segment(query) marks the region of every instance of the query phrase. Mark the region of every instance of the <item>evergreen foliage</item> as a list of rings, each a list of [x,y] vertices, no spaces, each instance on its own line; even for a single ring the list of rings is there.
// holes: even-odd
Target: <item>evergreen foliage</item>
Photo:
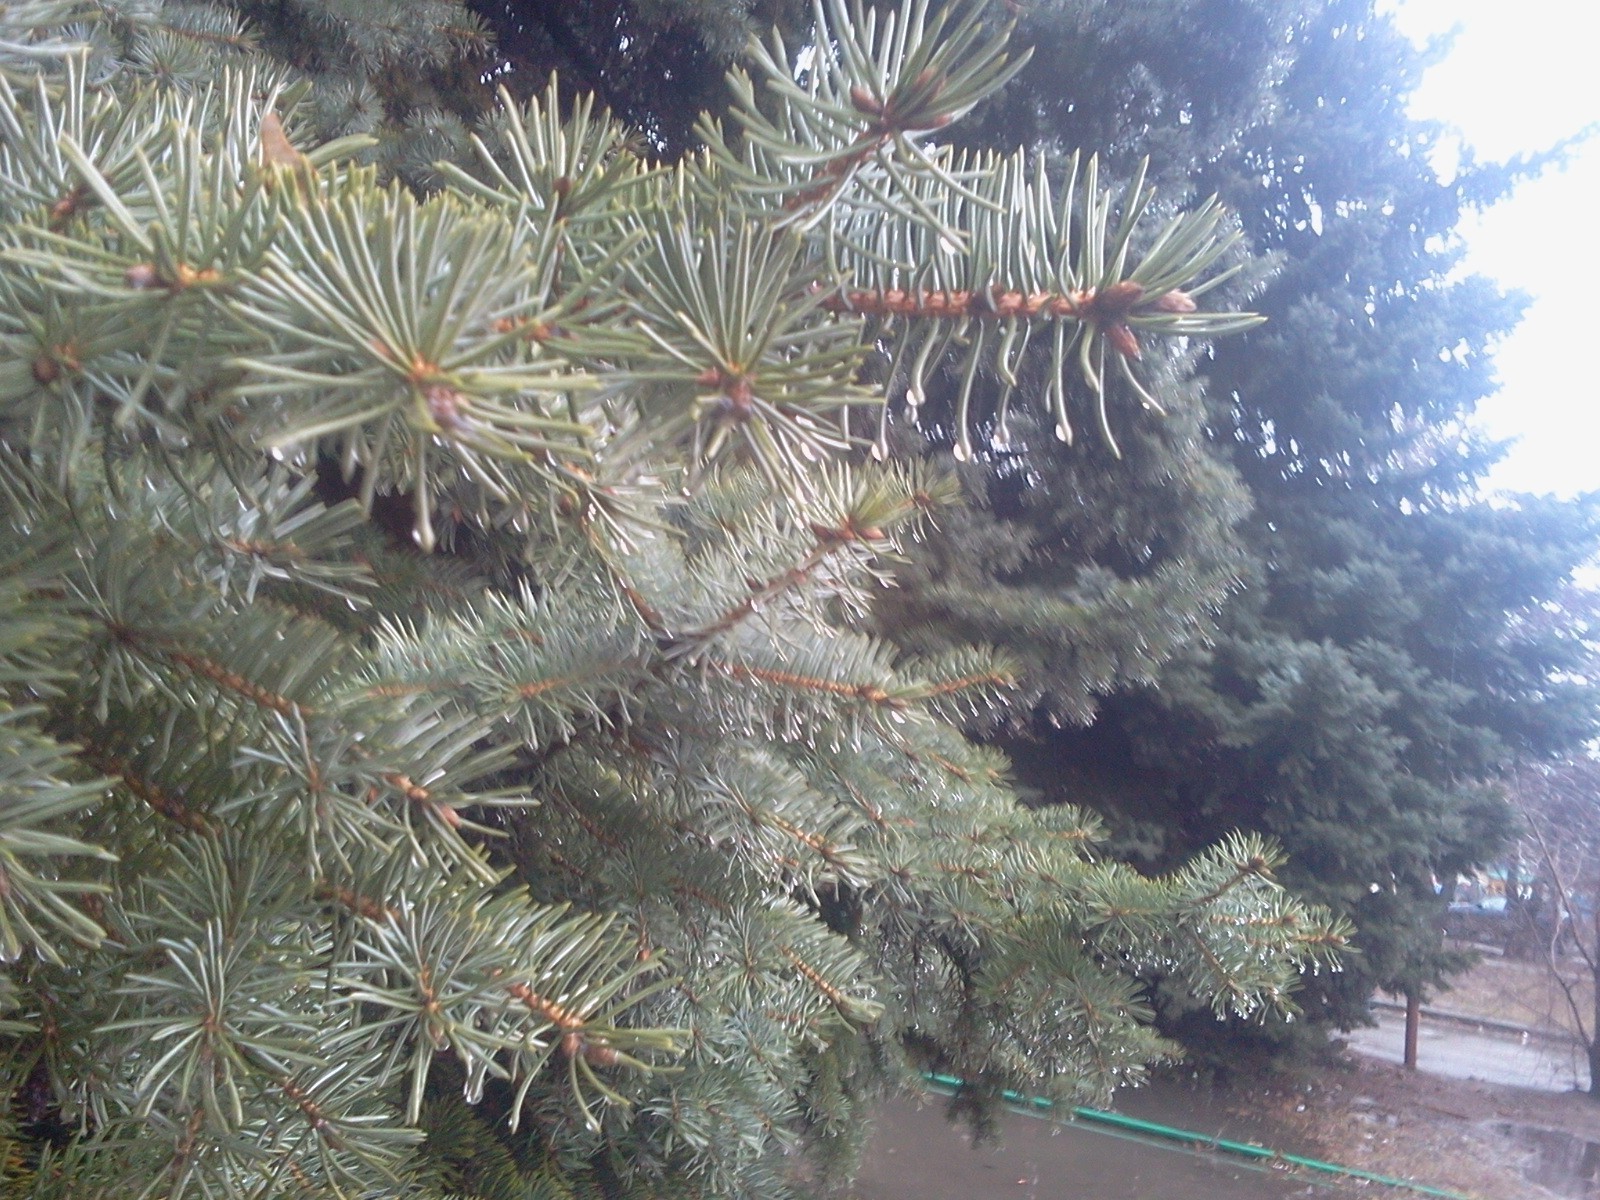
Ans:
[[[595,93],[608,108],[639,133],[651,153],[670,159],[698,143],[693,129],[701,111],[720,111],[729,100],[723,76],[743,55],[752,37],[763,37],[775,28],[797,35],[809,27],[813,13],[808,0],[592,0],[581,5],[554,0],[469,0],[469,7],[495,31],[496,74],[514,91],[537,86],[554,71],[578,90]]]
[[[1477,486],[1496,454],[1467,428],[1475,403],[1493,387],[1491,348],[1516,320],[1520,304],[1481,279],[1455,279],[1461,213],[1493,200],[1559,152],[1501,166],[1464,161],[1457,178],[1440,180],[1431,162],[1441,131],[1408,118],[1405,101],[1427,60],[1364,0],[1319,4],[1125,4],[1108,24],[1099,6],[1068,1],[1028,6],[1024,28],[1040,50],[1016,81],[954,131],[964,144],[1112,145],[1127,163],[1146,152],[1216,190],[1239,216],[1248,247],[1273,265],[1250,299],[1270,320],[1195,357],[1144,366],[1192,377],[1206,411],[1126,436],[1136,486],[1118,490],[1112,462],[1094,447],[1057,462],[1035,436],[1024,465],[997,449],[962,475],[977,502],[920,550],[882,614],[885,633],[918,650],[980,636],[1030,667],[1008,716],[990,730],[1040,796],[1091,806],[1109,820],[1116,852],[1157,870],[1232,827],[1272,833],[1290,849],[1290,886],[1353,917],[1360,931],[1350,971],[1309,980],[1306,1009],[1317,1024],[1359,1024],[1374,988],[1425,991],[1462,963],[1440,946],[1441,883],[1505,845],[1511,822],[1492,784],[1509,769],[1570,750],[1592,734],[1596,706],[1579,639],[1545,616],[1571,575],[1600,545],[1594,498],[1484,503]],[[1192,1045],[1215,1038],[1217,1024],[1176,995],[1159,999],[1166,1027]],[[1062,88],[1027,85],[1029,72],[1068,81]],[[953,436],[937,420],[928,424],[935,444]]]
[[[1193,303],[1228,244],[1214,206],[1149,222],[1138,184],[1114,203],[1088,164],[1065,193],[1027,158],[958,154],[927,142],[1015,71],[1003,30],[980,9],[863,14],[833,3],[801,76],[778,41],[735,78],[729,125],[701,124],[706,150],[669,169],[651,167],[624,127],[585,100],[509,102],[440,144],[473,147],[460,161],[417,159],[415,112],[328,119],[329,89],[372,87],[422,40],[441,80],[473,63],[477,39],[447,40],[455,8],[304,3],[247,9],[33,0],[0,13],[1,528],[5,614],[0,623],[0,952],[5,959],[0,1085],[27,1134],[6,1185],[29,1197],[786,1195],[847,1175],[873,1095],[929,1066],[963,1075],[978,1111],[1009,1087],[1076,1101],[1132,1079],[1170,1048],[1146,1023],[1150,979],[1182,980],[1220,1014],[1286,1006],[1302,965],[1332,962],[1347,926],[1279,889],[1277,850],[1258,834],[1230,836],[1157,877],[1105,860],[1096,822],[1077,809],[1019,807],[1004,757],[961,736],[996,711],[1017,670],[1004,653],[970,642],[911,657],[872,635],[865,614],[904,554],[956,498],[950,476],[913,462],[871,462],[862,410],[927,386],[934,358],[1004,377],[1035,332],[1070,381],[1032,405],[1055,425],[1071,410],[1136,425],[1160,380],[1134,374],[1138,335],[1209,335],[1249,321]]]
[[[1491,349],[1516,321],[1521,304],[1481,279],[1451,279],[1462,250],[1454,229],[1466,208],[1495,200],[1538,163],[1463,164],[1455,179],[1440,180],[1430,161],[1439,130],[1411,121],[1404,106],[1427,58],[1366,6],[1343,0],[1309,21],[1274,120],[1247,136],[1229,182],[1217,177],[1257,249],[1282,254],[1285,266],[1257,298],[1275,332],[1237,347],[1219,346],[1207,374],[1217,421],[1258,504],[1247,533],[1264,574],[1260,608],[1241,604],[1212,657],[1202,697],[1177,684],[1164,702],[1198,715],[1227,763],[1197,805],[1250,828],[1284,831],[1296,865],[1295,885],[1351,914],[1362,930],[1352,970],[1310,989],[1308,1008],[1343,1026],[1362,1019],[1371,988],[1423,993],[1462,962],[1440,947],[1438,886],[1503,847],[1511,823],[1491,784],[1519,764],[1561,754],[1592,736],[1597,705],[1576,640],[1534,617],[1558,599],[1573,572],[1600,548],[1600,515],[1593,498],[1486,503],[1477,486],[1497,454],[1466,426],[1477,401],[1493,389]]]

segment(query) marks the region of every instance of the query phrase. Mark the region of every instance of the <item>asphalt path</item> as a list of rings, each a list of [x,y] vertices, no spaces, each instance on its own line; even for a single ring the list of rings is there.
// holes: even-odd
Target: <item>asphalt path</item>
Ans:
[[[1524,1038],[1452,1021],[1429,1020],[1425,1017],[1419,1030],[1418,1069],[1435,1075],[1556,1091],[1567,1091],[1587,1086],[1587,1066],[1575,1043],[1533,1036]],[[1358,1030],[1346,1036],[1352,1050],[1395,1063],[1403,1062],[1404,1013],[1380,1009],[1374,1013],[1380,1023],[1374,1028]]]

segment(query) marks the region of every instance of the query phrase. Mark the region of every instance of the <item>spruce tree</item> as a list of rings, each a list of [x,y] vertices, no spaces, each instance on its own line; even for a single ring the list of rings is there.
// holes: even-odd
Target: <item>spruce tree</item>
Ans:
[[[701,111],[720,111],[729,99],[722,77],[743,54],[751,37],[782,29],[795,50],[804,42],[813,12],[808,0],[595,0],[579,5],[556,0],[469,0],[468,5],[495,33],[496,73],[516,92],[520,87],[534,89],[554,70],[575,89],[591,93],[640,135],[650,154],[669,159],[698,144],[695,127]]]
[[[1409,117],[1405,103],[1429,59],[1365,2],[1335,0],[1305,24],[1273,118],[1245,136],[1237,159],[1217,165],[1210,180],[1237,208],[1253,248],[1280,256],[1284,266],[1254,301],[1271,317],[1258,333],[1219,346],[1207,370],[1214,420],[1257,504],[1245,531],[1259,565],[1259,602],[1239,605],[1214,650],[1177,669],[1157,723],[1178,712],[1184,737],[1159,736],[1160,772],[1172,781],[1201,739],[1216,773],[1182,802],[1248,828],[1279,832],[1291,849],[1295,887],[1352,915],[1361,931],[1351,970],[1312,983],[1307,1009],[1343,1028],[1366,1019],[1366,1000],[1375,988],[1425,995],[1464,964],[1439,938],[1444,894],[1459,871],[1500,851],[1513,825],[1494,785],[1508,770],[1570,751],[1592,736],[1598,706],[1575,641],[1538,619],[1600,545],[1595,498],[1485,500],[1478,485],[1498,454],[1470,426],[1475,404],[1494,389],[1493,347],[1518,320],[1521,302],[1482,278],[1455,278],[1463,249],[1455,227],[1471,207],[1493,202],[1553,154],[1503,165],[1465,161],[1454,177],[1440,178],[1430,152],[1441,131]],[[1143,745],[1150,729],[1144,695],[1124,728]]]
[[[1508,769],[1557,756],[1591,737],[1597,705],[1578,639],[1543,617],[1600,538],[1594,499],[1484,501],[1477,488],[1495,453],[1469,427],[1474,404],[1494,387],[1492,347],[1515,322],[1520,304],[1483,279],[1456,279],[1462,212],[1495,199],[1551,155],[1513,164],[1464,163],[1457,177],[1441,180],[1431,161],[1440,130],[1409,118],[1405,100],[1428,60],[1364,0],[1307,6],[1236,0],[1204,5],[1128,4],[1113,25],[1095,23],[1091,4],[1060,0],[1029,6],[1026,28],[1039,42],[1062,88],[1048,96],[1014,83],[953,132],[963,142],[1069,144],[1092,137],[1125,155],[1188,166],[1236,212],[1250,248],[1272,265],[1251,300],[1270,320],[1174,366],[1195,376],[1194,441],[1178,441],[1179,426],[1117,428],[1135,480],[1158,480],[1181,496],[1208,479],[1230,505],[1163,507],[1159,489],[1114,490],[1116,462],[1102,448],[1021,470],[1000,454],[967,478],[987,509],[945,524],[886,608],[885,634],[918,649],[953,643],[978,630],[1029,668],[1008,720],[984,732],[1011,752],[1023,781],[1042,797],[1088,805],[1109,821],[1113,850],[1153,871],[1181,860],[1224,827],[1271,832],[1290,849],[1289,886],[1352,916],[1360,929],[1348,971],[1309,979],[1300,1028],[1359,1024],[1374,989],[1427,991],[1463,964],[1439,939],[1444,893],[1457,871],[1505,847],[1512,823],[1493,785]],[[1223,1035],[1233,1057],[1241,1029],[1220,1027],[1180,993],[1157,998],[1169,1030],[1193,1046]],[[1090,54],[1078,34],[1091,27],[1107,50]],[[1100,64],[1125,64],[1119,93]],[[1046,486],[1007,490],[1019,472]]]
[[[701,124],[702,154],[654,168],[631,132],[585,98],[503,101],[458,142],[472,155],[433,161],[417,110],[336,113],[327,101],[427,47],[439,82],[476,62],[477,36],[446,48],[454,5],[197,6],[36,0],[0,12],[0,338],[0,587],[0,935],[6,1188],[31,1197],[786,1195],[848,1174],[873,1097],[931,1067],[961,1075],[976,1112],[1013,1087],[1067,1101],[1101,1096],[1172,1049],[1147,1026],[1149,980],[1182,979],[1220,1013],[1285,1007],[1302,966],[1332,961],[1347,927],[1280,890],[1271,842],[1231,835],[1159,877],[1106,862],[1084,812],[1019,807],[1005,758],[962,737],[1017,675],[1004,654],[971,643],[912,658],[868,633],[867,607],[958,490],[940,467],[893,459],[873,410],[925,387],[940,356],[1008,379],[1023,342],[1039,338],[1056,372],[1029,404],[1050,424],[1155,402],[1131,355],[1139,338],[1221,334],[1251,319],[1198,306],[1228,240],[1214,205],[1149,224],[1143,187],[1108,192],[1085,159],[1059,190],[1036,160],[935,149],[927,140],[1003,83],[1019,61],[989,10],[862,12],[831,3],[796,75],[790,46],[753,47],[723,125]],[[958,389],[954,445],[970,460],[973,436]]]

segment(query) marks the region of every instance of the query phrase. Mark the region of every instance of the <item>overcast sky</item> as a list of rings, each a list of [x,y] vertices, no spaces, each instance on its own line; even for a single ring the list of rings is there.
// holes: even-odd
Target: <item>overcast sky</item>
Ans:
[[[1494,436],[1521,438],[1489,485],[1512,490],[1568,494],[1600,488],[1600,373],[1592,363],[1600,334],[1600,136],[1578,151],[1568,168],[1524,185],[1513,198],[1464,226],[1470,249],[1466,269],[1486,274],[1536,297],[1521,327],[1497,353],[1502,391],[1479,406],[1482,426]],[[1417,41],[1460,24],[1461,32],[1448,58],[1430,71],[1414,99],[1413,114],[1454,124],[1482,159],[1498,159],[1549,146],[1600,119],[1600,6],[1563,0],[1401,0],[1395,7],[1401,28]]]

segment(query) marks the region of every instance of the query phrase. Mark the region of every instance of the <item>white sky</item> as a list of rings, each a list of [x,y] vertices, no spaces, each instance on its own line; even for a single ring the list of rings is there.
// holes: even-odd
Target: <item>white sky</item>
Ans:
[[[1600,487],[1600,370],[1594,365],[1600,339],[1600,147],[1599,135],[1577,152],[1565,170],[1523,185],[1511,199],[1462,226],[1470,250],[1465,267],[1535,296],[1522,324],[1496,354],[1502,390],[1479,405],[1480,423],[1492,436],[1521,439],[1489,479],[1490,487],[1567,495]],[[1401,29],[1417,41],[1460,25],[1462,31],[1447,59],[1430,70],[1414,97],[1413,115],[1452,123],[1484,161],[1547,147],[1600,119],[1600,7],[1587,0],[1389,0]]]

